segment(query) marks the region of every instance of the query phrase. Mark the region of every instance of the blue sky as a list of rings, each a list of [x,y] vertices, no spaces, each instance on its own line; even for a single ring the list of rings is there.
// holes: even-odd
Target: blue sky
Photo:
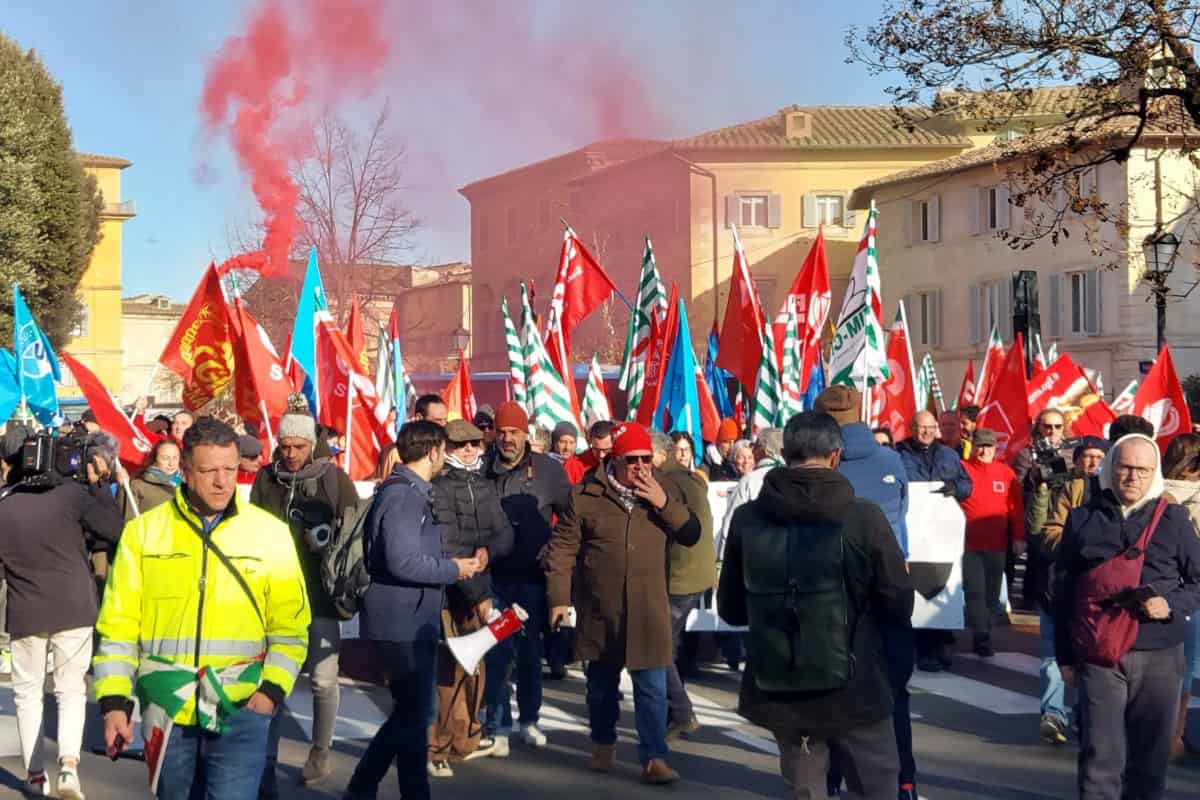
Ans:
[[[660,117],[646,121],[646,136],[681,136],[765,116],[788,104],[885,103],[886,78],[869,76],[860,65],[845,65],[844,33],[849,26],[871,24],[879,10],[875,4],[704,0],[622,0],[601,4],[529,0],[511,5],[514,24],[529,27],[532,45],[471,47],[472,54],[455,53],[449,36],[433,52],[423,51],[412,30],[438,24],[443,32],[470,29],[475,18],[468,10],[489,0],[462,0],[457,15],[425,0],[391,0],[384,25],[394,51],[374,96],[353,104],[350,115],[388,99],[396,135],[406,142],[412,167],[408,205],[425,220],[412,255],[414,263],[432,263],[469,258],[469,207],[456,189],[469,182],[588,143],[587,124],[554,125],[546,120],[564,108],[540,99],[537,108],[520,108],[530,99],[521,86],[535,65],[523,51],[568,35],[630,62]],[[198,3],[109,0],[105,1],[7,3],[0,31],[38,52],[63,88],[66,110],[78,150],[125,157],[135,163],[124,174],[123,197],[137,202],[137,216],[124,227],[125,295],[151,291],[186,300],[206,262],[230,255],[228,230],[251,219],[256,207],[224,139],[211,140],[201,128],[197,111],[206,65],[225,39],[241,30],[252,3],[226,0]],[[411,25],[412,14],[448,14],[445,19]]]

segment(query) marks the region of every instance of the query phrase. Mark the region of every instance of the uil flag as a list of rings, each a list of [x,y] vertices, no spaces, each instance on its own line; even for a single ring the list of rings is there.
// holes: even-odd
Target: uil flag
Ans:
[[[286,364],[290,375],[294,364],[304,373],[303,386],[297,385],[307,397],[310,408],[319,413],[321,399],[317,390],[318,376],[318,362],[316,350],[316,339],[317,313],[327,311],[326,298],[319,271],[315,246],[311,248],[298,303]]]
[[[1186,400],[1176,373],[1168,346],[1164,346],[1150,371],[1141,383],[1133,400],[1130,413],[1144,417],[1155,426],[1155,436],[1161,451],[1165,451],[1167,445],[1174,436],[1191,430],[1191,420]]]
[[[21,392],[18,376],[15,357],[12,352],[6,349],[0,349],[0,422],[7,422],[20,402]]]
[[[864,389],[881,383],[889,377],[887,359],[881,319],[881,292],[876,247],[876,210],[872,204],[859,246],[838,319],[830,356],[831,383],[853,386]]]
[[[696,362],[692,346],[685,305],[682,299],[677,299],[676,328],[672,350],[662,384],[661,398],[654,417],[654,427],[660,430],[685,431],[691,435],[694,442],[702,441],[702,422],[696,383]]]
[[[363,374],[370,376],[370,364],[366,344],[366,338],[362,313],[356,293],[352,293],[352,303],[346,325],[345,335],[353,351],[359,355],[359,366]]]
[[[888,338],[887,350],[889,377],[878,390],[882,398],[876,413],[878,426],[889,428],[896,443],[909,436],[909,423],[915,415],[918,407],[914,393],[914,375],[905,310],[901,301]]]
[[[119,408],[111,394],[95,374],[65,351],[61,358],[74,377],[100,427],[115,437],[119,446],[119,458],[127,470],[133,473],[145,466],[154,445],[130,420]]]
[[[973,361],[969,359],[967,365],[956,403],[954,408],[961,408],[974,403],[976,394],[975,387]]]
[[[1001,368],[994,373],[994,386],[991,395],[982,409],[978,421],[978,427],[995,430],[997,441],[997,458],[1009,462],[1027,444],[1030,432],[1030,417],[1028,409],[1028,390],[1025,369],[1025,360],[1021,336],[1019,332]]]
[[[275,448],[274,430],[287,408],[288,397],[293,388],[286,375],[280,358],[267,333],[253,316],[245,309],[240,300],[234,299],[234,313],[240,333],[235,342],[236,369],[235,374],[235,397],[238,414],[242,419],[256,423],[265,446],[273,452]]]
[[[476,410],[475,399],[470,377],[469,362],[463,351],[459,349],[459,365],[450,382],[440,394],[447,406],[448,412],[448,419],[463,419],[469,421],[473,420]]]
[[[988,402],[992,388],[1005,362],[1004,346],[997,327],[993,325],[983,363],[976,386],[974,403],[982,406]]]
[[[582,407],[583,422],[588,428],[597,421],[607,421],[612,419],[611,405],[605,387],[602,373],[597,356],[594,354],[589,370],[587,382]]]
[[[1118,415],[1130,413],[1133,405],[1133,401],[1139,387],[1139,381],[1135,379],[1128,384],[1117,396],[1114,400],[1111,406],[1112,410]]]
[[[780,369],[786,379],[786,372],[783,368],[783,361],[787,354],[785,342],[788,325],[789,308],[793,308],[797,321],[794,331],[799,340],[800,354],[799,370],[801,377],[800,393],[806,388],[811,368],[821,356],[820,351],[821,335],[829,315],[831,304],[831,295],[826,254],[822,230],[818,229],[817,235],[802,266],[786,296],[783,305],[772,326],[772,332]]]
[[[198,409],[223,391],[233,379],[234,367],[234,341],[236,334],[228,312],[223,291],[214,265],[210,264],[158,361],[182,377],[184,386],[182,396],[184,406],[191,411]]]
[[[718,331],[715,319],[707,341],[707,349],[704,373],[704,378],[720,419],[733,417],[733,405],[729,395],[727,381],[730,376],[728,371],[716,365],[719,343]]]
[[[14,282],[12,286],[14,306],[14,347],[17,373],[22,394],[35,418],[44,424],[51,424],[59,413],[56,383],[62,380],[57,358],[49,341],[34,319],[20,292],[18,285]]]
[[[735,227],[731,225],[734,246],[733,271],[725,314],[719,337],[719,350],[715,364],[731,372],[747,392],[756,386],[763,347],[764,315],[747,260]]]

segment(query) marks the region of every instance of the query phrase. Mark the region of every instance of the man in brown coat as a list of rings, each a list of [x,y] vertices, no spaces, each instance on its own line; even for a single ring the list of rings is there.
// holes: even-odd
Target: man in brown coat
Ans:
[[[665,763],[667,706],[666,669],[673,661],[666,561],[667,543],[694,546],[702,531],[697,517],[688,510],[678,490],[666,491],[653,474],[651,441],[648,432],[639,424],[627,421],[613,428],[612,456],[603,468],[588,473],[572,491],[569,509],[559,520],[545,556],[552,627],[568,618],[573,573],[578,614],[576,657],[588,662],[586,695],[594,750],[590,768],[604,772],[612,770],[615,751],[619,675],[624,667],[633,679],[636,722],[644,783],[669,784],[680,776]]]

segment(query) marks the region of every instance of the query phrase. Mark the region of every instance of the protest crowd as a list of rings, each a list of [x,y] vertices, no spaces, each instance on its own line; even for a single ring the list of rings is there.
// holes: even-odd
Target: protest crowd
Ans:
[[[603,270],[569,230],[544,336],[525,299],[520,328],[504,314],[513,365],[504,403],[476,406],[465,357],[444,391],[419,395],[404,372],[396,320],[381,331],[374,376],[364,367],[362,321],[342,332],[324,309],[316,260],[311,258],[286,360],[252,334],[259,327],[216,267],[208,270],[162,361],[184,379],[184,411],[159,416],[144,397],[124,410],[82,364],[45,346],[36,353],[69,366],[91,406],[76,423],[63,423],[56,405],[30,386],[24,400],[37,425],[11,420],[4,431],[1,557],[6,582],[4,668],[11,672],[27,794],[83,799],[80,753],[91,688],[112,758],[139,742],[157,798],[228,800],[289,796],[278,773],[281,708],[303,673],[311,688],[312,742],[300,777],[307,786],[330,783],[344,623],[354,618],[395,703],[343,787],[345,800],[371,799],[394,767],[402,798],[425,798],[479,758],[514,758],[549,745],[540,718],[544,685],[578,664],[584,673],[593,772],[614,771],[622,671],[630,676],[641,781],[655,786],[678,782],[669,744],[702,728],[685,687],[697,655],[688,620],[707,601],[728,627],[711,648],[741,679],[738,713],[774,736],[790,797],[916,798],[919,780],[907,686],[915,671],[952,671],[959,652],[992,659],[994,630],[1009,619],[1003,596],[1039,617],[1043,713],[1028,738],[1077,749],[1081,798],[1162,798],[1169,764],[1200,752],[1183,734],[1200,636],[1200,440],[1192,428],[1166,348],[1125,407],[1111,408],[1069,356],[1038,357],[1030,380],[1021,339],[993,354],[947,407],[930,366],[915,375],[902,316],[884,337],[872,247],[862,249],[852,278],[868,289],[842,308],[831,352],[809,298],[829,291],[822,255],[807,260],[779,317],[764,316],[739,244],[726,324],[710,337],[708,361],[696,361],[683,302],[670,304],[649,257],[632,314],[620,388],[628,393],[621,421],[595,368],[580,401],[570,374],[570,330],[615,290]],[[58,765],[45,764],[41,704],[49,669],[58,710]],[[961,620],[948,624],[929,609],[952,594],[960,596]],[[236,415],[204,410],[223,390],[235,396]],[[1175,402],[1174,431],[1146,408]],[[960,525],[923,524],[918,507]],[[1086,405],[1066,400],[1069,385],[1092,395]]]

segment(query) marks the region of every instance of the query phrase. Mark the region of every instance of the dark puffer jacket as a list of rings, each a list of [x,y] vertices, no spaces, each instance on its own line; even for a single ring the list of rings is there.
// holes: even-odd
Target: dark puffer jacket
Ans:
[[[503,510],[513,529],[514,545],[510,554],[492,564],[493,581],[503,584],[542,584],[546,579],[538,558],[551,537],[553,516],[562,516],[568,508],[572,488],[561,465],[549,456],[533,453],[527,447],[523,456],[513,465],[505,465],[494,448],[487,453],[482,470],[482,476],[494,483]]]
[[[512,526],[503,511],[494,485],[478,472],[447,465],[445,470],[433,480],[433,511],[435,520],[441,528],[444,555],[449,558],[469,558],[481,547],[487,550],[489,564],[507,556],[513,551],[514,537]],[[490,569],[460,583],[448,590],[450,596],[457,594],[471,607],[491,595]]]

